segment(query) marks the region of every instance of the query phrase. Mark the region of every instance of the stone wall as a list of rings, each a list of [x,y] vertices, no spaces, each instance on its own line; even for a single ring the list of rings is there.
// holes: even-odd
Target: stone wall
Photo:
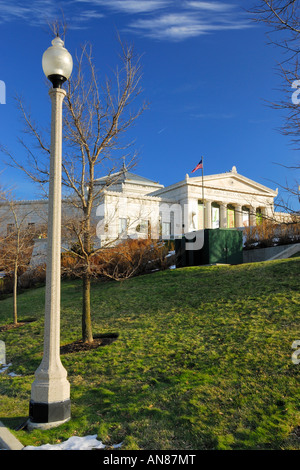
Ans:
[[[291,256],[300,250],[300,242],[295,244],[285,245],[255,249],[247,250],[243,250],[243,263],[259,262],[274,259],[287,258]]]

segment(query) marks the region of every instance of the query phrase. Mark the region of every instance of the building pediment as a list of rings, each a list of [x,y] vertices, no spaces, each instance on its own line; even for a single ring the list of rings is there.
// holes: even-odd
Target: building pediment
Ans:
[[[248,194],[274,197],[277,195],[277,191],[275,191],[263,185],[243,176],[239,174],[235,171],[229,171],[231,172],[221,174],[204,176],[203,181],[205,188],[217,189],[225,191],[231,191],[243,193]],[[189,184],[192,185],[202,186],[202,177],[193,177],[188,179]]]
[[[201,198],[202,185],[203,183],[205,189],[211,189],[213,192],[218,193],[222,192],[225,196],[226,193],[236,193],[261,197],[273,198],[277,196],[278,190],[274,190],[242,175],[237,172],[236,167],[233,167],[231,171],[224,173],[209,175],[204,175],[202,180],[202,175],[189,177],[188,173],[184,180],[166,187],[160,189],[150,194],[157,196],[163,196],[180,199],[183,197],[187,197],[190,193],[188,188],[191,188],[193,193],[198,192],[196,188],[199,188],[199,194]]]

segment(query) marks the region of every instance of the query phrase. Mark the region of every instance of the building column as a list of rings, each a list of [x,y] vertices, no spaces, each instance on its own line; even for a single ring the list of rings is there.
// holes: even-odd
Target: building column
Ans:
[[[211,207],[212,201],[205,201],[205,228],[210,229],[211,227],[211,213],[212,209]]]
[[[265,210],[265,215],[268,221],[269,220],[274,220],[274,210],[273,206],[269,205],[264,208]]]
[[[242,205],[236,205],[235,208],[235,226],[238,228],[243,226],[243,220]]]
[[[250,215],[249,220],[250,226],[256,226],[256,207],[252,206],[250,206]]]
[[[220,205],[220,228],[227,228],[227,204],[221,202]]]

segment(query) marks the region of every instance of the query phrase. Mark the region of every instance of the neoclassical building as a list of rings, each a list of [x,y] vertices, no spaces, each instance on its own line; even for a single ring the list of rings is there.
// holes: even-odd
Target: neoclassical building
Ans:
[[[263,218],[272,219],[276,218],[279,214],[274,212],[274,202],[277,192],[246,177],[238,174],[235,165],[231,170],[225,173],[212,175],[191,177],[187,174],[184,180],[166,187],[156,182],[127,171],[119,172],[117,183],[104,190],[102,199],[96,209],[94,214],[98,229],[97,233],[102,245],[119,238],[136,238],[145,237],[169,239],[181,237],[185,233],[205,228],[239,228],[259,224]],[[96,184],[105,186],[105,178],[98,179]]]
[[[104,246],[108,243],[112,243],[121,238],[141,238],[150,237],[158,239],[179,238],[185,233],[205,228],[240,228],[257,224],[264,218],[278,218],[278,213],[274,212],[274,202],[277,192],[238,173],[234,165],[231,170],[225,173],[211,175],[187,176],[183,180],[166,187],[158,183],[130,172],[124,167],[122,171],[114,175],[115,182],[107,187],[105,177],[96,180],[96,187],[101,190],[101,197],[95,205],[93,215],[94,223],[97,229],[97,238],[100,246]],[[47,200],[19,201],[18,208],[28,225],[44,224],[47,219]],[[0,207],[0,218],[6,210],[5,228],[2,221],[2,229],[11,230],[14,220],[2,203]],[[68,202],[64,201],[63,210],[68,211]]]
[[[224,173],[212,175],[192,177],[186,176],[184,180],[162,189],[155,191],[152,195],[168,198],[175,200],[181,205],[187,205],[189,209],[189,230],[208,228],[239,228],[244,226],[255,225],[263,218],[274,218],[274,200],[278,192],[245,177],[237,173],[237,169],[234,165],[231,171]]]

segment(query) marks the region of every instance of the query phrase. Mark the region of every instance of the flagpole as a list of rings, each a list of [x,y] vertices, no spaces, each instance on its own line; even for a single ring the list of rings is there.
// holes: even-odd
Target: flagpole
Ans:
[[[205,213],[206,211],[204,197],[204,166],[203,162],[204,162],[203,156],[201,157],[202,161],[202,195],[203,213],[203,227],[205,230]]]
[[[202,159],[202,195],[203,205],[204,203],[204,180],[203,165],[203,156]]]
[[[204,197],[204,169],[203,160],[203,156],[201,156],[201,160],[200,161],[192,171],[192,173],[201,168],[202,170],[202,199],[203,215],[202,213],[203,219],[203,227],[205,230],[205,214]]]

